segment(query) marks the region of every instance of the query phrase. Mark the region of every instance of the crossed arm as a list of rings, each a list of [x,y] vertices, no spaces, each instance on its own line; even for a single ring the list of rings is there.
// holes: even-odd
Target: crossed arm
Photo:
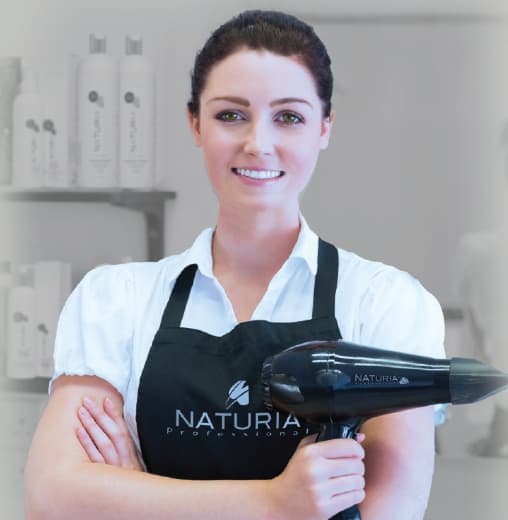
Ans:
[[[197,518],[295,520],[323,520],[359,502],[363,520],[419,520],[423,518],[431,483],[434,454],[432,409],[422,409],[389,415],[368,421],[363,428],[366,438],[362,445],[354,440],[334,440],[315,444],[312,437],[304,438],[282,474],[270,480],[228,481],[192,481],[163,477],[142,472],[140,463],[122,416],[123,401],[118,392],[105,381],[93,376],[63,376],[55,381],[49,403],[35,434],[26,469],[26,519],[91,518]]]

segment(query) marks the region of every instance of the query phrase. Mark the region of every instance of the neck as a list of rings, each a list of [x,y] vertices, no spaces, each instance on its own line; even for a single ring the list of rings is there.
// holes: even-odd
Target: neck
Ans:
[[[269,279],[275,274],[290,254],[297,240],[300,228],[298,207],[290,209],[286,208],[279,210],[255,211],[235,211],[220,207],[218,221],[213,240],[213,255],[214,271],[216,276],[225,271],[234,272],[243,277],[252,278],[266,275]]]

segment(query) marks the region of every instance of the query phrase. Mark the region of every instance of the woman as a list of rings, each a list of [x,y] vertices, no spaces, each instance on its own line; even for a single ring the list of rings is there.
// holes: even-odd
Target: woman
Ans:
[[[70,297],[60,319],[50,400],[34,438],[26,472],[28,518],[112,518],[213,518],[326,519],[358,502],[364,520],[423,518],[433,471],[433,409],[426,408],[368,420],[359,439],[333,440],[315,444],[312,429],[295,418],[266,413],[256,384],[264,358],[295,343],[315,339],[346,339],[351,341],[442,356],[443,322],[439,304],[412,277],[388,266],[365,260],[318,240],[299,211],[299,196],[311,178],[320,150],[327,147],[333,120],[331,109],[332,79],[327,51],[309,26],[291,16],[273,12],[249,11],[217,28],[195,60],[188,120],[196,143],[203,151],[207,173],[220,202],[216,227],[203,232],[188,251],[156,262],[102,267],[89,272]],[[135,450],[141,453],[147,472],[140,472]]]

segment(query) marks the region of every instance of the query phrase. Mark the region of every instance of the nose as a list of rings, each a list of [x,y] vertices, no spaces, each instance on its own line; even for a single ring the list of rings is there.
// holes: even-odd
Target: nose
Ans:
[[[268,124],[263,121],[260,120],[256,121],[252,121],[248,128],[245,138],[244,149],[245,153],[252,155],[269,155],[273,153],[275,145],[275,136],[269,124]]]

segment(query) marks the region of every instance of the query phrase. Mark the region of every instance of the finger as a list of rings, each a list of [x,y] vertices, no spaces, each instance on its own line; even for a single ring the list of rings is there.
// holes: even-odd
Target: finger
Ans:
[[[303,438],[299,443],[297,447],[297,450],[311,444],[313,444],[315,443],[317,438],[317,434],[312,434]]]
[[[104,459],[93,442],[91,438],[88,434],[84,427],[80,426],[76,431],[77,438],[91,462],[98,463],[105,463]]]
[[[104,409],[98,405],[96,403],[92,398],[84,397],[83,401],[83,405],[91,415],[97,423],[110,438],[113,438],[119,428],[119,427],[116,421],[106,413]]]
[[[363,476],[365,473],[365,466],[362,460],[358,458],[344,458],[340,459],[330,459],[326,460],[326,464],[323,464],[322,470],[322,474],[324,477],[329,479],[338,478],[349,476]]]
[[[102,407],[96,404],[94,400],[87,397],[83,398],[83,405],[88,411],[102,431],[107,437],[116,451],[116,454],[119,455],[121,451],[124,451],[124,445],[126,441],[127,430],[123,427],[125,423],[123,418],[118,419],[114,419],[108,415]],[[108,408],[114,408],[113,405]],[[114,415],[117,412],[113,412]]]
[[[365,490],[356,490],[354,491],[348,492],[336,495],[331,498],[329,502],[328,514],[327,516],[331,517],[336,514],[362,502],[365,498]]]
[[[116,406],[115,405],[112,400],[106,397],[103,403],[104,410],[112,419],[116,425],[116,430],[112,435],[114,436],[112,440],[114,443],[122,464],[128,467],[137,463],[137,467],[141,467],[138,457],[137,452],[124,419],[122,409]]]
[[[321,441],[310,446],[306,449],[312,449],[316,455],[329,459],[338,458],[346,458],[350,457],[363,459],[366,453],[360,443],[353,439],[329,439],[331,440]]]
[[[123,419],[123,412],[121,408],[116,406],[110,398],[106,397],[103,402],[103,407],[106,412],[116,423],[120,423]]]
[[[355,440],[360,443],[361,443],[365,440],[366,436],[364,433],[358,433],[357,435],[356,433]]]
[[[99,426],[95,419],[84,406],[81,406],[78,411],[78,415],[82,425],[103,457],[106,463],[116,465],[118,461],[118,457],[116,449],[111,440],[100,425]]]
[[[320,485],[320,494],[323,496],[327,496],[331,498],[341,494],[364,490],[365,486],[365,478],[361,475],[348,475],[324,480]]]

